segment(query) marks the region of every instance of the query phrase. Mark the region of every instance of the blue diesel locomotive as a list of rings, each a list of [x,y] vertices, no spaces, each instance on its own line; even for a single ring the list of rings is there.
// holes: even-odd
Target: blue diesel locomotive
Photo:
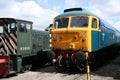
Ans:
[[[55,51],[56,55],[55,59],[53,59],[53,62],[58,70],[65,70],[69,68],[74,65],[75,66],[79,68],[80,70],[84,70],[85,69],[86,61],[86,57],[88,54],[89,59],[94,62],[95,60],[96,62],[98,58],[102,58],[100,60],[106,59],[107,58],[103,57],[107,55],[107,57],[114,55],[115,54],[108,53],[111,52],[118,51],[120,46],[120,32],[109,24],[103,20],[99,17],[92,13],[82,8],[70,8],[72,9],[67,9],[63,11],[65,12],[55,17],[54,20],[52,31],[52,49]],[[99,56],[104,55],[101,57]]]

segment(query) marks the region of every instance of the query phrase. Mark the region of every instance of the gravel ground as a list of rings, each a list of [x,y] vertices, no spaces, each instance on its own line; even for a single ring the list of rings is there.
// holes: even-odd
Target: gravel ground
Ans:
[[[99,68],[98,70],[94,71],[94,73],[102,76],[109,76],[114,78],[115,79],[120,80],[120,56],[117,57],[117,58],[112,61],[111,62],[111,63]]]
[[[31,71],[24,73],[17,75],[19,76],[15,76],[8,78],[4,78],[1,80],[87,80],[87,78],[86,74],[77,74],[79,73],[75,74],[70,74],[60,73],[56,73],[56,72],[53,66],[48,66],[50,67],[43,68],[36,71]],[[113,80],[113,78],[111,77],[107,77],[95,75],[91,75],[91,80]]]
[[[29,71],[25,73],[20,73],[16,76],[12,76],[8,78],[4,78],[0,79],[1,80],[87,80],[87,75],[85,74],[79,73],[73,74],[61,73],[57,73],[54,67],[55,66],[50,66],[42,68],[41,69],[33,71]],[[91,80],[120,80],[120,56],[118,57],[111,62],[111,63],[101,67],[96,70],[91,72]]]

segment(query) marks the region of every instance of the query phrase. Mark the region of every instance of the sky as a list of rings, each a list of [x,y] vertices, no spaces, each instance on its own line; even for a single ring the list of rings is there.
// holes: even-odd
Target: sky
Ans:
[[[0,0],[0,17],[7,17],[20,19],[25,20],[32,21],[33,23],[33,27],[34,29],[43,30],[47,27],[49,26],[49,24],[53,23],[53,21],[54,17],[62,13],[63,13],[64,9],[79,7],[84,8],[89,11],[97,15],[108,22],[112,25],[117,29],[120,30],[120,0]]]

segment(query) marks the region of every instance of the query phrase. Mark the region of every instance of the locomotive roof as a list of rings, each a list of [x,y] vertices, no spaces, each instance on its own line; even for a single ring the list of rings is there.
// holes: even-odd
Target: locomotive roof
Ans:
[[[103,23],[104,27],[108,28],[117,32],[119,32],[117,29],[107,22],[102,19],[101,20]]]
[[[65,12],[55,17],[56,18],[67,16],[71,16],[80,15],[89,15],[96,16],[96,15],[82,8],[70,8],[72,9],[67,9],[63,11]]]
[[[18,21],[22,22],[33,23],[33,22],[25,20],[12,18],[0,18],[0,20],[5,20],[9,22],[18,22]]]
[[[92,16],[96,16],[97,17],[103,22],[104,26],[115,31],[120,32],[118,30],[107,22],[102,19],[96,15],[82,8],[69,8],[71,9],[66,9],[63,11],[65,12],[55,17],[56,18],[58,18],[66,16],[72,16],[83,15],[87,15],[90,16],[88,15]]]

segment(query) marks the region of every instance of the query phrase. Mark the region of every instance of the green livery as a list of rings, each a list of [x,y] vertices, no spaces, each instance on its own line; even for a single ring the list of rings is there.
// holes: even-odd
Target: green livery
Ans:
[[[48,62],[52,62],[51,61],[54,56],[54,53],[51,51],[50,46],[49,39],[50,41],[49,32],[44,31],[36,30],[33,29],[32,26],[33,23],[29,21],[22,20],[11,18],[0,18],[0,69],[0,76],[5,76],[10,74],[11,73],[17,73],[22,71],[23,72],[32,68],[39,68],[39,67],[44,65]]]

